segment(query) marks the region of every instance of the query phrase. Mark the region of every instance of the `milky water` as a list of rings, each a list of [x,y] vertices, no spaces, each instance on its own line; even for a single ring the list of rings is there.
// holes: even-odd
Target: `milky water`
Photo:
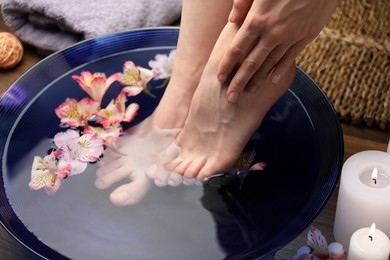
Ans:
[[[53,196],[49,196],[42,191],[30,191],[27,186],[30,176],[26,174],[17,174],[5,179],[5,187],[10,204],[17,215],[29,230],[40,240],[50,247],[67,257],[75,259],[205,259],[220,259],[223,255],[216,240],[215,225],[210,213],[202,206],[200,200],[203,195],[203,188],[199,186],[171,188],[161,188],[151,185],[146,195],[138,204],[126,207],[119,207],[112,204],[109,199],[109,194],[113,189],[99,190],[94,186],[97,164],[88,165],[87,171],[80,175],[69,178],[63,182],[59,191]],[[45,147],[50,147],[51,139],[44,139],[12,169],[25,173],[30,171],[32,155],[37,154]]]

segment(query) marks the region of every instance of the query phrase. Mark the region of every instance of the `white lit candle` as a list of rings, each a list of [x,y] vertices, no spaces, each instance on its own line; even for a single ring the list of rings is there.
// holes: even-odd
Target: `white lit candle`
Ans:
[[[388,260],[390,252],[390,242],[388,236],[380,230],[375,228],[375,223],[369,228],[362,228],[354,232],[350,240],[349,250],[348,255],[348,260]]]
[[[363,151],[352,156],[344,163],[341,176],[334,228],[334,236],[337,242],[341,243],[348,250],[349,241],[353,232],[367,225],[367,223],[376,223],[384,233],[390,236],[390,153],[378,151]]]

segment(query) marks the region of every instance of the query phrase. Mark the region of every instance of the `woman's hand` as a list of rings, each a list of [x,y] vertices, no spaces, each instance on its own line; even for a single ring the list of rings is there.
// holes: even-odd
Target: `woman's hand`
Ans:
[[[229,17],[229,21],[235,23],[242,24],[239,30],[235,36],[229,49],[225,54],[220,63],[218,70],[218,78],[220,82],[224,82],[228,79],[231,79],[227,93],[229,101],[236,102],[241,91],[245,89],[251,91],[256,91],[256,85],[253,81],[252,76],[260,69],[262,77],[272,77],[272,83],[277,84],[284,75],[290,65],[304,48],[309,43],[318,35],[323,28],[338,4],[339,0],[234,0],[233,8]]]

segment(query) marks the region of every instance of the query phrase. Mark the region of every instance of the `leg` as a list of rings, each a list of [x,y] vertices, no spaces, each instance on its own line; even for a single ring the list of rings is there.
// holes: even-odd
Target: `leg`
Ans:
[[[294,76],[295,68],[292,63],[288,75],[276,86],[268,76],[259,71],[256,75],[259,88],[253,88],[257,92],[244,91],[236,104],[230,103],[226,97],[227,85],[221,85],[216,78],[218,64],[239,27],[234,24],[227,24],[217,42],[214,48],[192,100],[190,110],[183,129],[175,140],[176,148],[180,151],[178,156],[165,167],[170,171],[181,174],[188,178],[195,177],[199,180],[203,180],[211,175],[222,172],[233,166],[245,145],[262,120],[269,109],[288,88]],[[153,172],[148,174],[153,176]]]
[[[182,17],[176,57],[174,65],[172,77],[161,101],[154,114],[154,123],[160,128],[179,128],[183,127],[191,102],[193,95],[198,84],[202,73],[205,66],[217,39],[226,23],[229,12],[233,3],[229,0],[184,0],[183,3]]]
[[[106,189],[115,183],[124,179],[129,179],[130,183],[120,186],[110,194],[111,201],[117,205],[129,205],[138,202],[146,192],[149,184],[144,174],[145,168],[151,164],[156,153],[160,151],[174,141],[173,136],[178,132],[170,129],[182,128],[188,113],[192,97],[199,82],[200,77],[209,57],[213,47],[223,27],[226,23],[228,15],[232,5],[231,1],[221,0],[183,0],[183,6],[181,28],[178,42],[177,53],[171,79],[162,99],[152,116],[151,120],[147,120],[140,125],[128,130],[118,142],[119,150],[128,156],[117,156],[113,151],[106,151],[97,173],[96,186],[101,189]],[[178,176],[177,182],[182,182],[182,177]]]

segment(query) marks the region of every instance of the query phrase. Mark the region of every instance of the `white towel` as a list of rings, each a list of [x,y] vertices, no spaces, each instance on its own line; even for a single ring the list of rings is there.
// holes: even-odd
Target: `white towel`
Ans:
[[[180,17],[182,0],[2,0],[2,10],[5,23],[21,40],[38,48],[39,50],[53,52],[69,46],[81,40],[118,32],[125,31],[134,28],[157,26],[170,25]]]

